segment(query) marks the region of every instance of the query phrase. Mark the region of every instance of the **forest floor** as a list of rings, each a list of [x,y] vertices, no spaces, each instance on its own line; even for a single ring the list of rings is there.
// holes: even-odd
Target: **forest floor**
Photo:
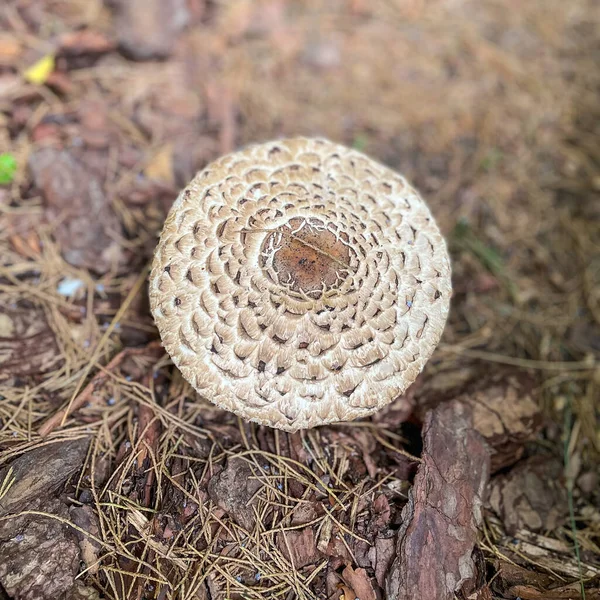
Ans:
[[[600,213],[599,4],[595,0],[353,0],[7,0],[0,7],[0,599],[210,599],[233,598],[373,600],[385,598],[562,600],[600,597]],[[369,420],[288,434],[244,422],[197,397],[164,354],[147,305],[147,270],[165,215],[181,187],[211,159],[251,142],[296,135],[320,135],[356,148],[401,172],[422,192],[450,245],[455,296],[442,342],[408,395],[414,409],[409,419],[392,405]]]

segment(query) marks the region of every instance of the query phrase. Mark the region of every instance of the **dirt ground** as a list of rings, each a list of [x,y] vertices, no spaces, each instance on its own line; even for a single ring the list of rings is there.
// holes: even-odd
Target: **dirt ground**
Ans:
[[[385,598],[562,600],[600,597],[600,109],[600,4],[595,0],[111,0],[6,0],[0,6],[0,599],[307,599],[372,600]],[[366,421],[288,434],[245,423],[196,396],[164,354],[148,308],[146,275],[162,222],[179,189],[211,159],[251,142],[301,134],[324,136],[363,151],[401,172],[423,193],[450,246],[454,292],[450,317],[441,344],[406,398]]]

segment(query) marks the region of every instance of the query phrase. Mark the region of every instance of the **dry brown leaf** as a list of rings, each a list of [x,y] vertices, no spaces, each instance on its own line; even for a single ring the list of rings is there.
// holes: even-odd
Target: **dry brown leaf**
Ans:
[[[10,64],[20,56],[23,48],[21,42],[14,36],[2,34],[0,37],[0,64]]]
[[[374,567],[376,579],[378,584],[381,588],[385,588],[385,578],[387,574],[395,556],[396,538],[395,536],[391,537],[377,537],[375,541],[376,558]]]
[[[340,600],[357,600],[357,596],[356,595],[351,588],[350,588],[343,584],[339,584],[338,587],[342,592],[342,594],[339,599]]]
[[[389,502],[387,498],[384,494],[380,494],[374,501],[372,505],[372,510],[374,518],[373,525],[376,529],[381,529],[388,526],[391,515],[391,510]]]

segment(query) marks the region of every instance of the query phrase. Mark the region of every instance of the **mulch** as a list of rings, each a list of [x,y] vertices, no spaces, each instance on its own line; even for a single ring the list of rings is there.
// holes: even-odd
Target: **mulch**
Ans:
[[[0,7],[0,153],[15,157],[17,170],[0,188],[0,599],[290,599],[380,600],[385,598],[556,600],[600,598],[600,234],[598,17],[594,0],[535,0],[425,1],[341,0],[335,2],[168,0],[9,0]],[[292,135],[322,135],[356,148],[400,171],[422,192],[448,241],[452,258],[454,294],[448,325],[437,351],[407,395],[367,420],[289,434],[243,422],[196,395],[166,357],[148,309],[147,271],[163,220],[179,189],[211,159],[251,142]]]

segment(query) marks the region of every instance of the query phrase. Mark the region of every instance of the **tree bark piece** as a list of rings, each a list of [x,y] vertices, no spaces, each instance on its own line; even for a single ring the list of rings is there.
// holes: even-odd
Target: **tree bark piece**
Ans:
[[[261,483],[253,478],[254,474],[249,464],[243,460],[238,458],[228,460],[227,468],[219,474],[212,477],[209,483],[208,492],[214,503],[228,513],[232,519],[248,531],[252,531],[256,519],[253,509],[250,503],[256,491],[261,487]]]
[[[467,406],[456,402],[442,404],[426,416],[423,431],[424,446],[422,460],[407,504],[402,513],[403,523],[399,533],[395,559],[386,581],[387,599],[392,600],[411,600],[415,598],[426,598],[430,600],[450,600],[459,589],[474,584],[475,569],[472,557],[477,527],[481,520],[482,498],[490,472],[490,461],[487,446],[479,434],[473,429],[471,412]]]
[[[69,477],[80,469],[84,461],[89,443],[88,437],[63,442],[48,444],[38,447],[21,455],[8,466],[0,470],[0,483],[7,477],[14,480],[7,492],[0,500],[0,516],[16,510],[23,510],[33,499],[45,497],[61,487]]]
[[[24,514],[0,521],[0,582],[10,597],[16,600],[52,600],[61,598],[74,584],[79,565],[80,555],[78,543],[61,521],[55,518],[38,515]],[[55,499],[45,500],[38,499],[21,506],[21,508],[43,512],[68,520],[69,516],[66,505]]]
[[[418,412],[422,413],[437,406],[446,401],[455,400],[472,407],[474,428],[484,437],[491,450],[491,469],[492,473],[513,465],[522,457],[526,442],[535,439],[543,424],[542,414],[539,408],[538,394],[535,377],[525,372],[508,368],[485,370],[478,370],[463,367],[452,370],[438,373],[423,383],[416,393]]]
[[[3,307],[0,316],[0,382],[11,378],[33,376],[47,372],[59,362],[63,360],[60,355],[53,331],[49,326],[42,312],[35,309],[27,309]]]
[[[508,533],[513,535],[520,529],[537,532],[554,530],[563,523],[568,511],[567,493],[563,477],[563,464],[555,457],[534,456],[520,463],[507,474],[494,477],[490,488],[489,505],[501,518]]]

